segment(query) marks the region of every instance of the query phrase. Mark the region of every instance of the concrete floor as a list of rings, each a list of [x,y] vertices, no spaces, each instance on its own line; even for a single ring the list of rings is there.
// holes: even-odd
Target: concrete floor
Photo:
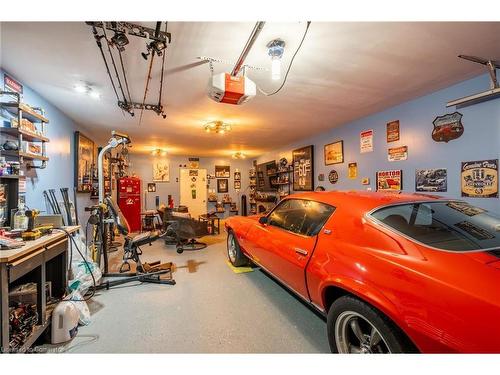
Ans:
[[[225,235],[210,238],[211,245],[200,251],[177,254],[174,246],[167,246],[161,241],[157,241],[150,247],[144,247],[143,261],[161,260],[174,262],[176,268],[173,274],[177,282],[176,286],[134,283],[98,293],[89,305],[92,313],[92,324],[80,328],[78,336],[66,347],[70,352],[91,353],[314,353],[328,353],[329,349],[326,334],[326,325],[323,320],[260,270],[236,275],[226,263],[225,246]]]

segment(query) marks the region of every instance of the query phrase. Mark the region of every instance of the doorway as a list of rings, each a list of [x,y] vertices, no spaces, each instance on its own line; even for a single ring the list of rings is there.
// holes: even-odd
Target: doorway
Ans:
[[[180,170],[180,205],[187,206],[192,218],[197,219],[199,215],[207,213],[207,173],[206,169],[183,169]]]

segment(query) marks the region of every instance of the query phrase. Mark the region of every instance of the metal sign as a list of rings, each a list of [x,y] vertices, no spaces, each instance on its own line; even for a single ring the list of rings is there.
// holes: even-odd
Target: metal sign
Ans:
[[[462,197],[493,198],[498,198],[498,159],[488,160],[462,162],[461,177],[461,183]]]
[[[7,91],[15,92],[21,94],[23,94],[23,85],[6,74],[4,74],[4,90]]]
[[[338,182],[339,177],[337,171],[333,170],[329,173],[328,178],[330,183],[335,184]]]
[[[434,141],[439,142],[448,142],[455,139],[459,138],[463,134],[464,130],[461,120],[463,115],[458,112],[454,112],[454,113],[436,117],[433,122],[434,128],[432,132],[432,137]]]
[[[373,130],[367,130],[360,133],[360,152],[363,153],[372,152],[373,150],[373,134],[374,134]]]
[[[399,120],[395,120],[390,122],[386,124],[386,139],[388,143],[390,142],[399,141],[400,139],[400,125]]]
[[[388,151],[388,161],[402,161],[407,160],[408,156],[408,147],[406,146],[399,146],[401,147],[389,148]]]
[[[398,191],[402,190],[402,170],[387,170],[383,171],[376,171],[376,181],[377,191]]]

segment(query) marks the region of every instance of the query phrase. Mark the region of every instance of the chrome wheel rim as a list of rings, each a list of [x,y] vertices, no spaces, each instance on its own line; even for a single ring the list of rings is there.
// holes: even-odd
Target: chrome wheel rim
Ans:
[[[336,345],[339,353],[346,354],[361,354],[384,353],[391,353],[390,347],[387,344],[387,342],[381,334],[369,320],[360,314],[353,311],[344,311],[337,319],[335,323],[335,335]]]
[[[233,234],[229,234],[227,242],[228,241],[227,245],[228,251],[228,256],[231,262],[234,263],[236,262],[236,246],[235,239]]]

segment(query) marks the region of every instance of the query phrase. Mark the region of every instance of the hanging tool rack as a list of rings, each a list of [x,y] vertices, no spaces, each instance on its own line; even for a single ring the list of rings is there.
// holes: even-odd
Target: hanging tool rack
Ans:
[[[132,116],[135,116],[135,110],[141,110],[139,124],[141,121],[144,110],[150,110],[165,119],[166,115],[164,106],[162,102],[162,97],[165,66],[165,54],[167,47],[171,42],[171,35],[167,30],[167,22],[165,22],[165,31],[161,31],[162,21],[157,21],[155,29],[137,24],[127,22],[87,21],[86,24],[92,27],[92,32],[97,45],[100,51],[103,61],[117,100],[118,107]],[[131,36],[143,38],[148,40],[147,46],[147,51],[141,54],[145,60],[150,60],[142,103],[133,101],[128,84],[127,76],[122,53],[129,42],[127,36]],[[146,103],[154,58],[155,56],[162,57],[161,64],[160,88],[157,103]],[[114,57],[117,53],[119,59],[120,71],[118,68]],[[113,36],[109,38],[107,32],[114,32]]]

